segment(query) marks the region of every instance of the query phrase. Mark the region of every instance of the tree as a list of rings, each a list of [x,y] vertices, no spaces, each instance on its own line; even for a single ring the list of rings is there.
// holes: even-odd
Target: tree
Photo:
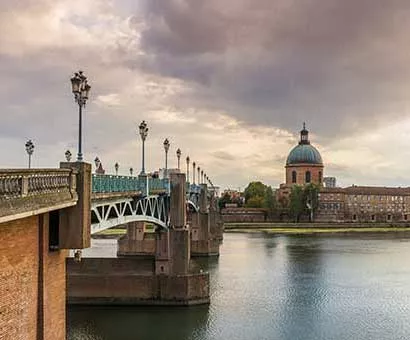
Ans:
[[[312,222],[314,214],[316,211],[318,207],[319,201],[318,197],[319,195],[319,190],[320,190],[318,186],[314,184],[310,184],[306,186],[305,186],[303,194],[303,200],[305,204],[305,209],[309,216],[309,220]]]
[[[250,207],[260,208],[264,206],[263,205],[265,195],[266,187],[262,182],[258,181],[254,182],[249,183],[244,192],[245,200],[245,206]]]
[[[253,208],[259,208],[263,207],[264,201],[264,197],[259,196],[255,196],[250,198],[249,197],[247,204],[246,202],[246,207]]]
[[[295,222],[299,222],[299,220],[302,215],[305,211],[305,200],[304,191],[302,187],[297,185],[294,185],[291,190],[289,204],[289,211],[290,215],[294,218]]]
[[[270,216],[271,218],[274,214],[276,206],[276,202],[273,190],[271,186],[267,186],[265,192],[264,200],[263,205],[268,211],[269,218]]]

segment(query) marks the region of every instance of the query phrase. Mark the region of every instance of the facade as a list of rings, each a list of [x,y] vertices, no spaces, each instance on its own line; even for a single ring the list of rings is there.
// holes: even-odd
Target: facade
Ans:
[[[319,204],[318,209],[315,215],[315,221],[320,222],[408,222],[410,219],[410,188],[377,187],[355,186],[344,188],[322,188],[319,194]]]

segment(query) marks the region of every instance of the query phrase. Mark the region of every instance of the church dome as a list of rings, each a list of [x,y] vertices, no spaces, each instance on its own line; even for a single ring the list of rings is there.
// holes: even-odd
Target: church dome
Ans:
[[[300,131],[301,137],[298,145],[293,148],[289,154],[286,163],[286,165],[302,164],[323,165],[322,157],[317,149],[313,146],[310,143],[308,136],[309,133],[304,124],[301,133]]]
[[[286,165],[301,164],[315,164],[322,165],[323,163],[321,156],[319,152],[316,148],[309,144],[299,144],[291,150],[288,156],[287,160]]]

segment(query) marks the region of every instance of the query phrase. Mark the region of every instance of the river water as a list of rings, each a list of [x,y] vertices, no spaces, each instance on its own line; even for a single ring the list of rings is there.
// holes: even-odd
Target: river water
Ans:
[[[402,233],[287,236],[251,234],[225,234],[220,257],[201,261],[201,266],[211,274],[211,304],[207,306],[169,308],[151,307],[104,308],[100,307],[69,307],[68,312],[68,340],[143,340],[147,339],[188,340],[273,340],[277,339],[296,340],[366,340],[381,340],[410,339],[410,234]],[[94,240],[93,247],[87,254],[94,256],[109,256],[115,254],[115,240]]]

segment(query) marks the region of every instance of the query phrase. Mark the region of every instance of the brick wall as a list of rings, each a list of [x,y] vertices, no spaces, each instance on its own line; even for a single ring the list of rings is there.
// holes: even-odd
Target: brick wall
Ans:
[[[0,340],[12,339],[14,340],[27,339],[37,339],[37,333],[38,270],[38,217],[30,217],[21,220],[0,224],[0,325]]]
[[[65,340],[65,252],[48,252],[48,213],[11,222],[0,224],[0,339],[30,339]]]

